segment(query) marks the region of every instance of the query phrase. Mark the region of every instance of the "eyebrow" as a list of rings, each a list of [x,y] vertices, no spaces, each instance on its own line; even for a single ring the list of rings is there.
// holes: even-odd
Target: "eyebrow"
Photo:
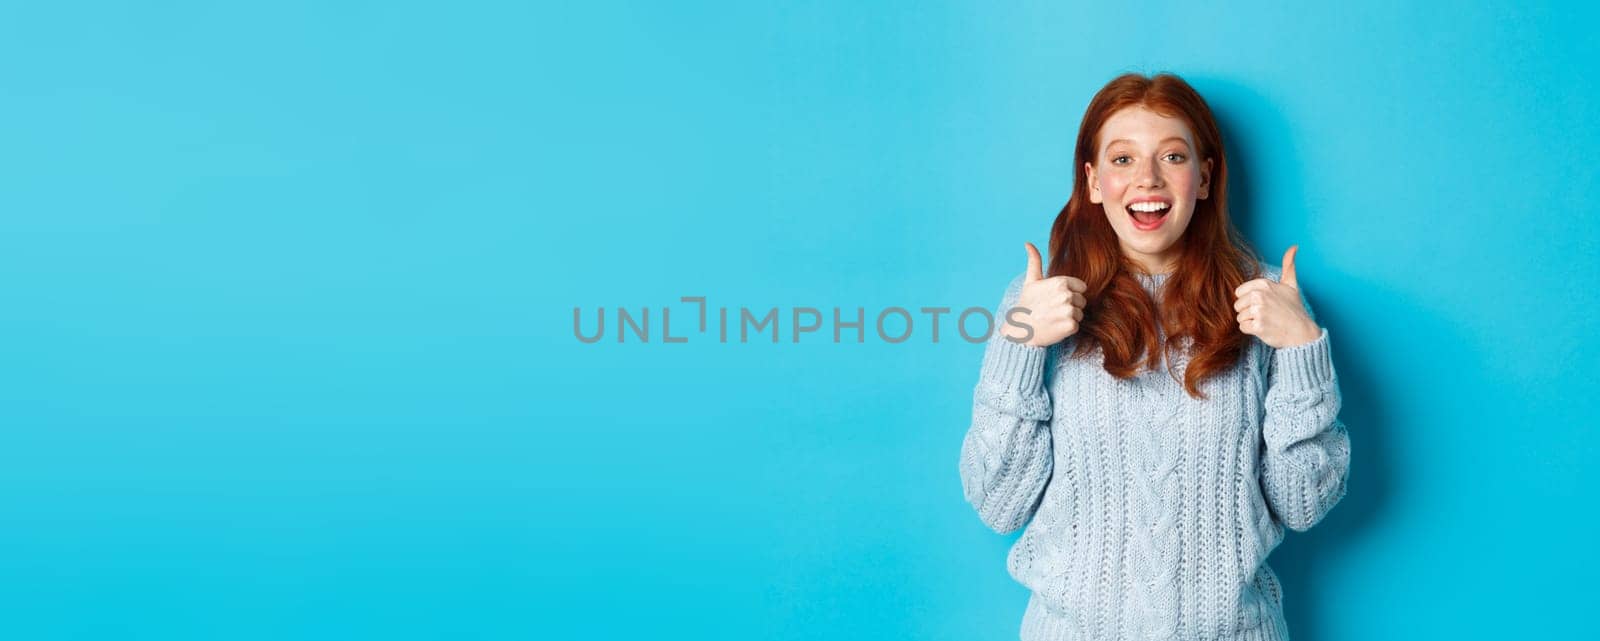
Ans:
[[[1181,142],[1188,146],[1189,144],[1187,140],[1181,137],[1175,136],[1171,136],[1158,142],[1158,144],[1164,144],[1167,142],[1176,140],[1176,141]],[[1109,147],[1118,143],[1122,143],[1133,144],[1133,141],[1126,139],[1118,139],[1108,142],[1106,146]]]

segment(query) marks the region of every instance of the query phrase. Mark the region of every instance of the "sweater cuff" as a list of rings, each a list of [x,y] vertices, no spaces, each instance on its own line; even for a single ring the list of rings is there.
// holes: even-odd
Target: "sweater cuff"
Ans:
[[[997,336],[985,354],[981,375],[984,380],[997,388],[1029,392],[1042,390],[1047,348],[1015,342],[1003,336]]]
[[[1334,376],[1328,332],[1326,328],[1322,328],[1318,338],[1306,344],[1277,349],[1273,355],[1276,380],[1291,389],[1316,389],[1333,380]]]

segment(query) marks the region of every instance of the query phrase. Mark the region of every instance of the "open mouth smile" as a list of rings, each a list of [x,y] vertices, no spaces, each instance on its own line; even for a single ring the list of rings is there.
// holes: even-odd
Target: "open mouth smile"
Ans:
[[[1158,229],[1164,222],[1167,215],[1171,210],[1171,203],[1163,200],[1145,200],[1131,203],[1126,207],[1135,227],[1142,231],[1152,231]]]

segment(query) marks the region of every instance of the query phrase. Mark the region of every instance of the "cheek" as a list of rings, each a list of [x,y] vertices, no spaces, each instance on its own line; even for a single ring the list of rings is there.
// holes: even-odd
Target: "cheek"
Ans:
[[[1201,179],[1199,172],[1191,169],[1175,172],[1171,176],[1171,182],[1174,190],[1186,196],[1195,196],[1198,192]]]
[[[1101,174],[1100,178],[1100,184],[1102,192],[1110,198],[1119,200],[1127,185],[1128,181],[1126,177],[1113,172]]]

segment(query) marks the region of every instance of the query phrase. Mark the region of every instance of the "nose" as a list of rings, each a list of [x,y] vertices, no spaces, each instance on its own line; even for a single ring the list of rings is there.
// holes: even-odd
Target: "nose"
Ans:
[[[1141,163],[1142,167],[1138,172],[1136,184],[1141,187],[1152,189],[1156,189],[1163,186],[1158,163]]]

